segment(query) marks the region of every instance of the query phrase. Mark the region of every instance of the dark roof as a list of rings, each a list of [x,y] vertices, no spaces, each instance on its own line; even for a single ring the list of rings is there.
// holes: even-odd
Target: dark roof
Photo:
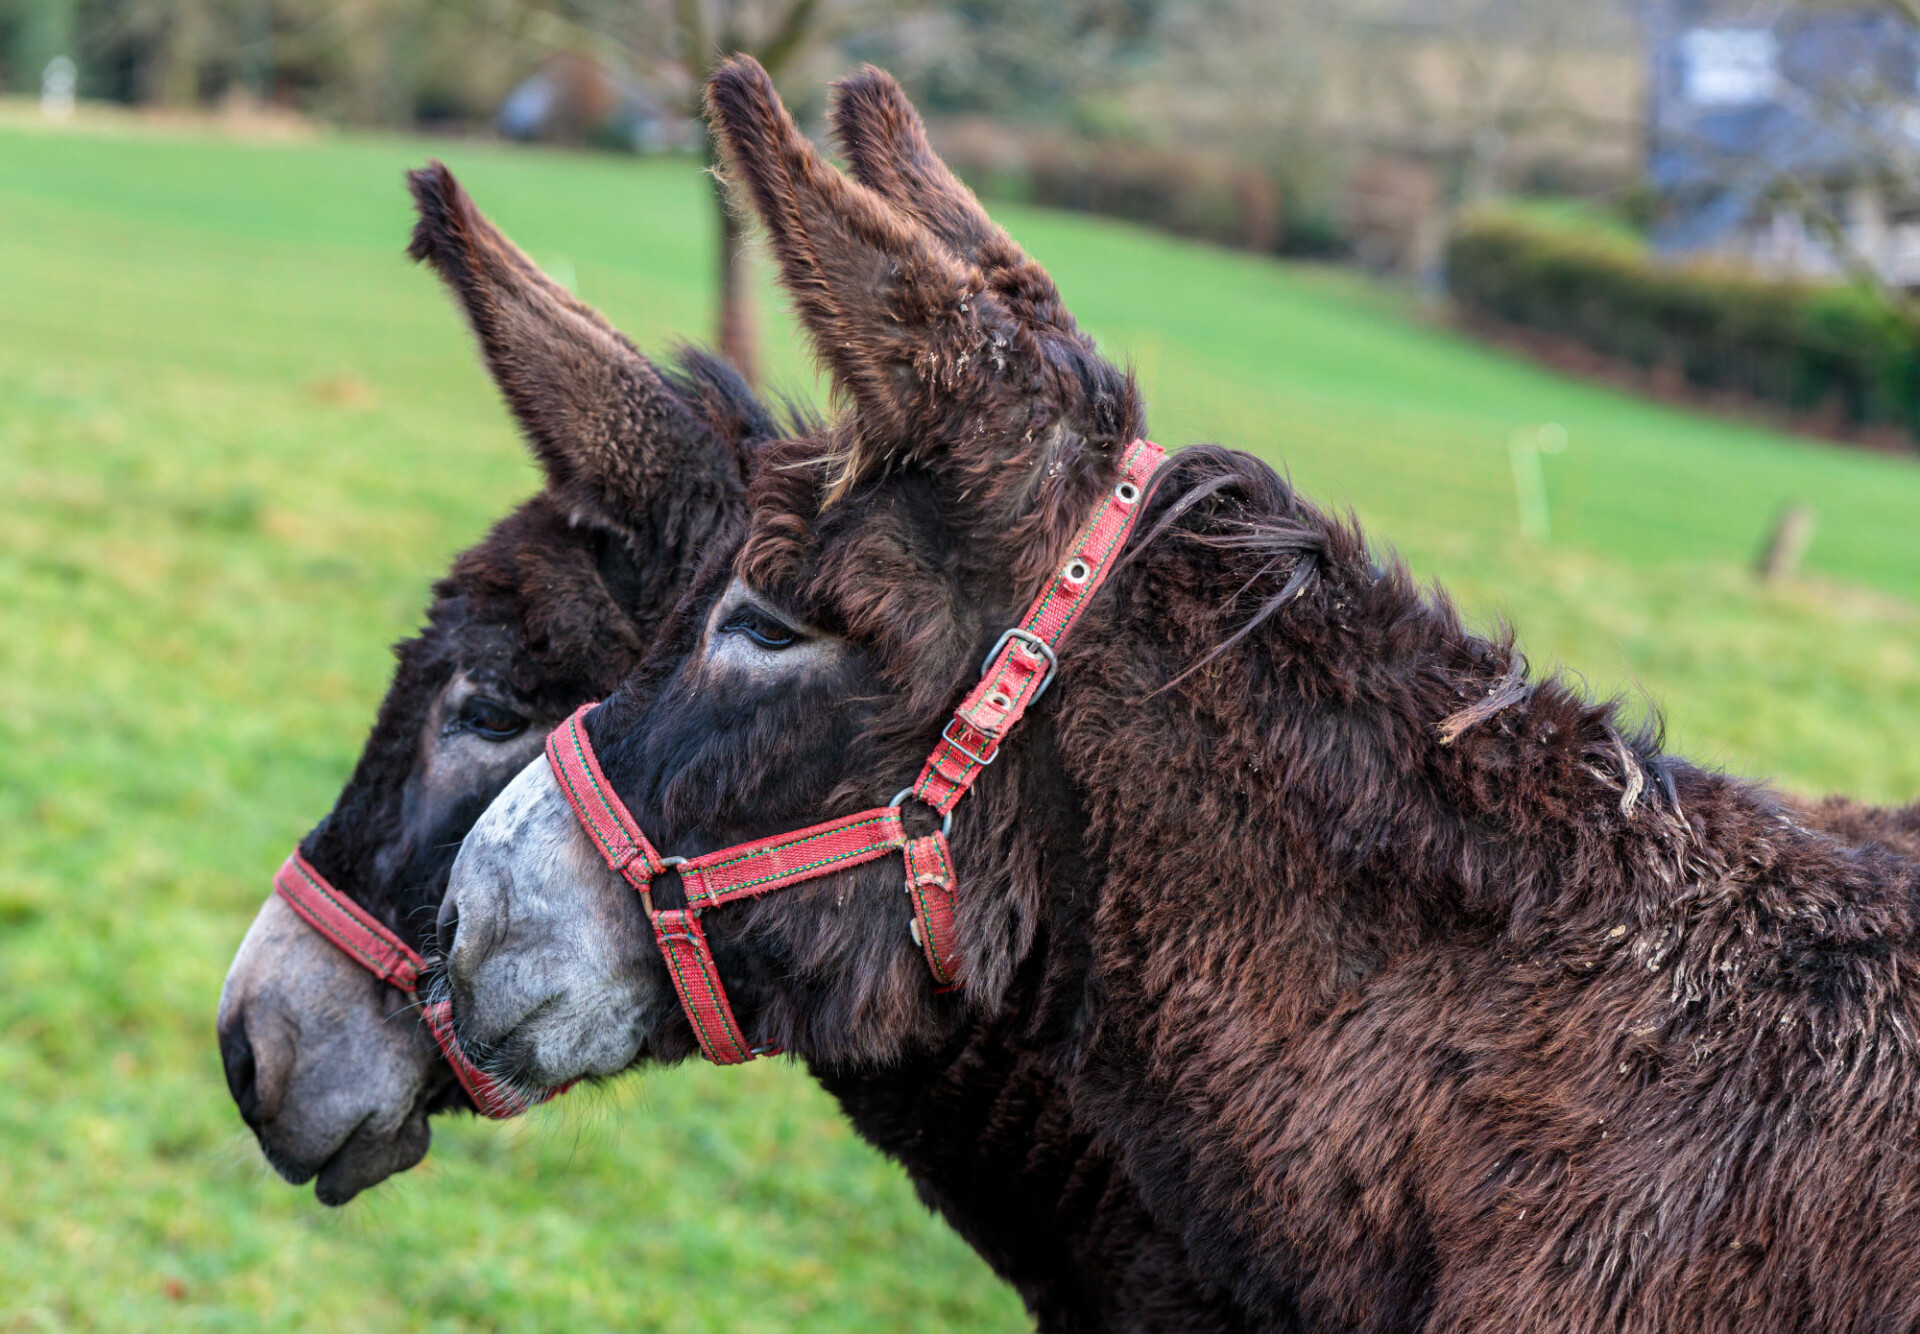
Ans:
[[[1895,140],[1920,148],[1920,33],[1885,10],[1795,7],[1767,16],[1707,0],[1653,0],[1646,10],[1649,87],[1649,180],[1675,206],[1656,241],[1666,248],[1697,248],[1738,225],[1785,174],[1806,181],[1846,180],[1883,172]]]

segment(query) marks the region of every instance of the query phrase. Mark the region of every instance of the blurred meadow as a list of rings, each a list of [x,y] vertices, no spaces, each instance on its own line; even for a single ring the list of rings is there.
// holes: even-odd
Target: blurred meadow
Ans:
[[[576,1094],[511,1126],[443,1118],[427,1163],[334,1212],[270,1174],[227,1098],[211,1030],[222,972],[286,850],[333,801],[388,680],[388,645],[415,629],[432,578],[535,482],[533,471],[452,307],[430,274],[407,262],[404,169],[441,155],[508,234],[650,351],[707,331],[715,225],[698,164],[386,136],[327,135],[270,143],[80,119],[57,131],[17,109],[0,114],[0,1331],[88,1329],[537,1330],[1021,1329],[1021,1305],[915,1198],[903,1174],[857,1140],[798,1066],[670,1069]],[[1839,789],[1884,802],[1920,798],[1920,460],[1808,441],[1572,380],[1453,332],[1409,292],[1344,271],[1219,250],[1081,216],[1005,207],[995,212],[1052,271],[1084,324],[1140,372],[1162,444],[1212,439],[1257,452],[1451,589],[1480,625],[1510,618],[1537,668],[1578,671],[1595,692],[1645,692],[1682,753],[1808,793]],[[1748,568],[1779,510],[1792,501],[1819,517],[1800,576],[1763,587]],[[768,386],[819,399],[821,390],[770,294],[761,304]],[[1566,450],[1540,458],[1550,533],[1521,535],[1511,443],[1565,435]]]

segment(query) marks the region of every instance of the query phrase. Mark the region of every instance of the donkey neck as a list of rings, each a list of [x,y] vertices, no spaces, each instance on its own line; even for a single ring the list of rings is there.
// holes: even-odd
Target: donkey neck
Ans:
[[[1670,882],[1719,870],[1711,831],[1686,816],[1691,795],[1708,817],[1737,785],[1661,754],[1653,739],[1620,720],[1615,704],[1589,702],[1554,677],[1533,684],[1513,642],[1469,632],[1443,591],[1421,589],[1399,561],[1376,562],[1357,527],[1328,518],[1295,495],[1263,464],[1225,451],[1193,450],[1176,458],[1107,617],[1063,658],[1060,732],[1067,779],[1087,795],[1095,845],[1126,858],[1196,857],[1217,888],[1185,915],[1270,944],[1301,930],[1324,943],[1312,953],[1342,974],[1427,939],[1537,932],[1606,890],[1607,878],[1575,873],[1595,858],[1643,859],[1665,866]],[[1184,493],[1210,499],[1182,509]]]
[[[1092,857],[1103,869],[1092,921],[1088,1021],[1060,1066],[1078,1112],[1117,1148],[1156,1220],[1205,1250],[1247,1310],[1358,1328],[1414,1328],[1425,1315],[1441,1217],[1462,1205],[1459,1183],[1436,1176],[1442,1141],[1468,1156],[1563,1135],[1558,1104],[1520,1107],[1504,1081],[1554,1055],[1570,1072],[1625,1031],[1665,1031],[1678,1005],[1735,996],[1770,948],[1791,966],[1849,979],[1820,1003],[1850,1016],[1817,1031],[1850,1034],[1898,986],[1912,952],[1912,869],[1810,832],[1767,793],[1665,758],[1615,716],[1552,679],[1526,687],[1511,645],[1468,633],[1441,593],[1420,591],[1401,566],[1375,567],[1358,532],[1310,510],[1253,461],[1215,453],[1188,462],[1161,504],[1171,513],[1181,489],[1233,476],[1239,503],[1193,507],[1116,578],[1108,611],[1062,657],[1058,722],[1062,778],[1084,794]],[[1315,567],[1296,595],[1198,671],[1188,670],[1234,636],[1309,554]],[[1611,1080],[1566,1085],[1597,1090],[1589,1122],[1615,1125],[1632,1086],[1606,1065]],[[1256,537],[1285,530],[1287,558]]]

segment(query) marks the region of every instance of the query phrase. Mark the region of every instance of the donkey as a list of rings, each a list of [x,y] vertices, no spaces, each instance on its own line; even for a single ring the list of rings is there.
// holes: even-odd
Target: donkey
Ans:
[[[423,632],[397,646],[397,672],[355,770],[331,813],[302,840],[301,855],[368,911],[425,951],[455,850],[472,821],[568,711],[614,688],[682,594],[703,549],[739,519],[752,450],[779,430],[730,367],[699,352],[683,352],[677,369],[654,366],[595,312],[547,279],[475,209],[450,172],[437,163],[408,177],[420,216],[410,253],[437,268],[466,313],[486,362],[547,476],[544,490],[502,520],[437,583]],[[379,982],[309,928],[277,894],[268,898],[239,949],[222,991],[217,1027],[229,1088],[270,1163],[295,1185],[315,1176],[318,1198],[333,1205],[420,1159],[429,1147],[428,1115],[466,1100],[419,1022],[394,1022],[410,998]]]
[[[464,553],[437,587],[424,632],[399,646],[397,671],[357,767],[332,812],[300,846],[318,873],[428,953],[434,912],[460,837],[556,723],[581,703],[609,692],[635,662],[691,576],[695,553],[740,517],[753,451],[777,433],[773,420],[729,368],[697,353],[682,353],[678,371],[653,366],[591,311],[549,281],[481,215],[443,166],[409,176],[420,216],[411,253],[436,267],[467,314],[487,362],[547,473],[547,488]],[[905,1066],[814,1069],[863,1135],[904,1164],[920,1192],[1024,1298],[1041,1329],[1233,1330],[1241,1327],[1227,1303],[1195,1283],[1177,1240],[1157,1230],[1103,1148],[1076,1125],[1017,1024],[971,1028],[939,1052]],[[321,1201],[338,1205],[427,1152],[430,1114],[470,1102],[420,1024],[404,1021],[410,998],[351,962],[272,896],[234,959],[217,1024],[231,1092],[271,1163],[294,1184],[313,1178]]]
[[[728,1034],[830,1063],[913,1061],[1023,995],[1075,1115],[1109,1143],[1149,1212],[1257,1326],[1355,1330],[1698,1331],[1920,1328],[1920,1016],[1911,982],[1920,863],[1824,834],[1769,790],[1689,764],[1557,678],[1533,679],[1510,641],[1469,633],[1449,603],[1247,455],[1196,445],[1154,469],[1136,387],[1076,330],[1050,283],[936,162],[898,88],[872,71],[837,89],[842,121],[912,145],[913,207],[832,170],[796,129],[758,65],[736,57],[711,76],[706,97],[731,175],[762,219],[784,283],[848,407],[831,426],[767,447],[751,482],[746,530],[704,566],[650,654],[604,704],[576,716],[483,814],[458,854],[440,914],[454,1027],[467,1049],[531,1090],[687,1054]],[[902,848],[948,904],[931,915],[890,854]],[[1078,586],[1064,639],[1043,600]]]

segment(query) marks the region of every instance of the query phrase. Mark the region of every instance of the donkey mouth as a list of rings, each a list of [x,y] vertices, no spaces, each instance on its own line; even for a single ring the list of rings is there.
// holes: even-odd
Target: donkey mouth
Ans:
[[[431,1081],[396,1125],[376,1108],[368,1111],[346,1131],[318,1144],[290,1143],[271,1126],[256,1129],[255,1138],[267,1162],[282,1179],[296,1188],[313,1180],[317,1200],[329,1206],[343,1205],[362,1191],[421,1162],[431,1145],[430,1115],[465,1106],[463,1095],[450,1077],[443,1081]]]
[[[314,1178],[320,1168],[298,1160],[274,1144],[263,1131],[255,1130],[255,1139],[267,1164],[288,1184],[297,1187]]]
[[[541,1044],[537,1036],[540,1021],[560,1005],[560,997],[549,997],[535,1005],[492,1039],[472,1037],[464,1029],[456,1016],[448,1025],[447,1036],[459,1053],[473,1068],[494,1084],[506,1098],[532,1107],[570,1086],[572,1079],[545,1079],[539,1056]],[[470,1088],[467,1095],[472,1101],[476,1096]]]
[[[360,1192],[414,1166],[426,1156],[432,1137],[425,1108],[417,1106],[394,1132],[384,1133],[371,1129],[364,1120],[314,1174],[316,1198],[323,1204],[334,1207],[346,1204]]]

